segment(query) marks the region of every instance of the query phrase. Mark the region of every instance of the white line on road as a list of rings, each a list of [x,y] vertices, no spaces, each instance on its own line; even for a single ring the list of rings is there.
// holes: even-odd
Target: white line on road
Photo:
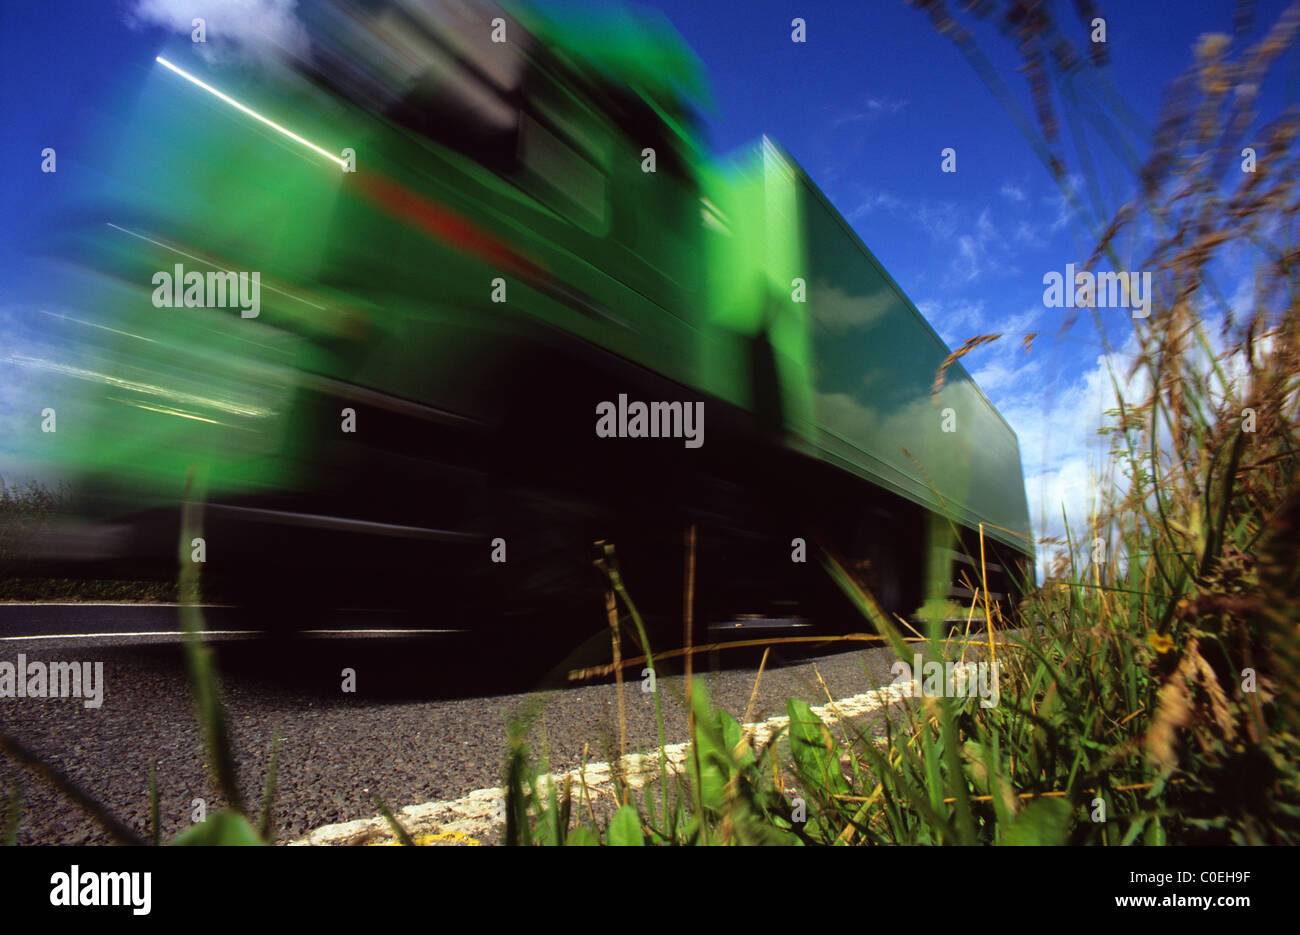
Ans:
[[[394,816],[411,836],[451,832],[473,836],[488,834],[504,810],[501,804],[505,793],[500,787],[475,790],[455,800],[417,804],[400,809]],[[320,827],[288,843],[292,846],[352,845],[391,842],[393,838],[386,820],[380,816]],[[811,708],[826,723],[857,717],[912,698],[911,681],[887,686]],[[589,793],[612,792],[614,773],[609,762],[599,762],[549,779],[561,786],[566,779],[571,779],[575,788],[584,782]],[[622,774],[629,785],[639,788],[658,776],[659,753],[630,754],[622,758]],[[788,717],[781,715],[743,726],[754,743],[765,743],[790,723]],[[667,764],[676,772],[685,764],[689,743],[664,745]]]
[[[151,602],[109,601],[98,602],[84,601],[55,602],[50,601],[5,601],[0,603],[0,610],[9,607],[21,607],[25,608],[40,607],[106,607],[144,609],[149,608],[176,608],[187,605],[169,602]],[[235,606],[227,604],[197,604],[192,605],[201,609],[228,608]]]
[[[322,629],[297,631],[298,635],[318,637],[349,636],[374,636],[451,634],[464,632],[457,629],[413,629],[397,628],[377,629],[364,628],[360,629]],[[175,630],[160,631],[139,631],[109,632],[0,637],[0,641],[68,640],[100,638],[129,637],[166,637],[179,638],[183,635]],[[266,630],[203,630],[202,636],[242,636],[257,637],[266,635]]]
[[[167,631],[133,631],[89,633],[57,634],[0,637],[0,641],[72,640],[81,639],[125,637],[147,637],[154,636],[177,637],[181,635],[175,630]],[[261,631],[239,630],[206,630],[205,635],[221,636],[234,635],[260,635]]]

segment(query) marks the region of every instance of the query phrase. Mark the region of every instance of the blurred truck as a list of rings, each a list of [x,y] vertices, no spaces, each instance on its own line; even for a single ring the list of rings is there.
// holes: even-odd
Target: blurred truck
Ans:
[[[51,248],[74,260],[83,286],[69,304],[84,311],[58,360],[38,361],[60,385],[59,456],[76,480],[81,543],[102,571],[176,568],[183,498],[202,503],[206,593],[252,605],[373,604],[460,606],[590,599],[602,587],[591,569],[593,540],[615,541],[631,584],[679,609],[683,529],[698,527],[701,616],[783,613],[816,590],[817,560],[795,561],[799,540],[839,557],[896,614],[915,612],[937,567],[951,597],[968,600],[983,574],[998,601],[1014,593],[1033,556],[1017,438],[957,361],[932,390],[949,350],[797,162],[768,138],[721,161],[708,155],[697,114],[706,93],[701,66],[665,20],[608,4],[565,14],[558,7],[410,1],[313,3],[302,11],[311,44],[279,59],[218,65],[180,41],[110,91],[96,186],[67,207],[81,220]],[[635,421],[638,402],[655,414],[651,428]]]

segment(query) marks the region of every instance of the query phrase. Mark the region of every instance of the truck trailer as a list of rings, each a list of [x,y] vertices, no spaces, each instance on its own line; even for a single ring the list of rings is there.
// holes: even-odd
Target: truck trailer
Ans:
[[[403,0],[380,4],[339,1],[304,10],[311,46],[282,61],[221,65],[178,42],[122,80],[96,150],[98,182],[68,198],[68,228],[48,246],[78,270],[56,356],[41,361],[62,401],[55,454],[75,481],[79,533],[45,549],[44,560],[89,559],[105,574],[176,568],[182,502],[201,504],[205,593],[251,605],[384,603],[468,607],[589,600],[604,587],[591,570],[593,541],[615,542],[629,583],[679,609],[684,528],[698,529],[701,616],[774,613],[771,602],[816,602],[817,561],[799,561],[799,543],[842,560],[889,611],[906,617],[933,593],[926,581],[941,566],[948,598],[971,601],[980,586],[1009,607],[1032,566],[1033,552],[1017,437],[915,307],[796,160],[768,137],[723,159],[709,154],[698,114],[704,71],[669,25],[644,13],[603,6],[578,19],[531,7]]]

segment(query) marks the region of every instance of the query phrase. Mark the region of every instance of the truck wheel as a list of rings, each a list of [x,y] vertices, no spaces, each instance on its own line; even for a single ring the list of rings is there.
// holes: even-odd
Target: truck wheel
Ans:
[[[848,557],[853,566],[850,570],[870,591],[885,613],[892,617],[909,615],[916,607],[908,605],[913,597],[911,583],[915,578],[917,559],[912,545],[914,537],[903,526],[904,518],[892,511],[876,509],[859,525]]]

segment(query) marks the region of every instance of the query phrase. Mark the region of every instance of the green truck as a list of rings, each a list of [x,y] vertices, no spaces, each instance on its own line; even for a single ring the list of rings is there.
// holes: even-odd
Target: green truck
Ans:
[[[184,492],[203,503],[207,582],[234,600],[428,601],[431,586],[479,595],[591,594],[592,541],[616,541],[630,581],[679,604],[683,528],[698,528],[702,599],[710,614],[775,612],[763,602],[810,592],[817,560],[797,561],[799,540],[855,567],[889,609],[906,615],[922,602],[924,573],[941,554],[957,599],[985,574],[998,597],[1011,593],[1034,556],[1016,436],[957,361],[932,388],[949,350],[797,162],[768,138],[723,161],[708,156],[695,113],[704,82],[691,52],[664,22],[620,9],[579,21],[536,9],[335,2],[307,12],[312,55],[251,71],[208,65],[183,44],[128,78],[106,123],[100,182],[72,206],[95,217],[57,245],[80,269],[82,325],[70,325],[62,361],[50,368],[65,406],[53,448],[77,479],[79,511],[100,562],[175,562]]]

